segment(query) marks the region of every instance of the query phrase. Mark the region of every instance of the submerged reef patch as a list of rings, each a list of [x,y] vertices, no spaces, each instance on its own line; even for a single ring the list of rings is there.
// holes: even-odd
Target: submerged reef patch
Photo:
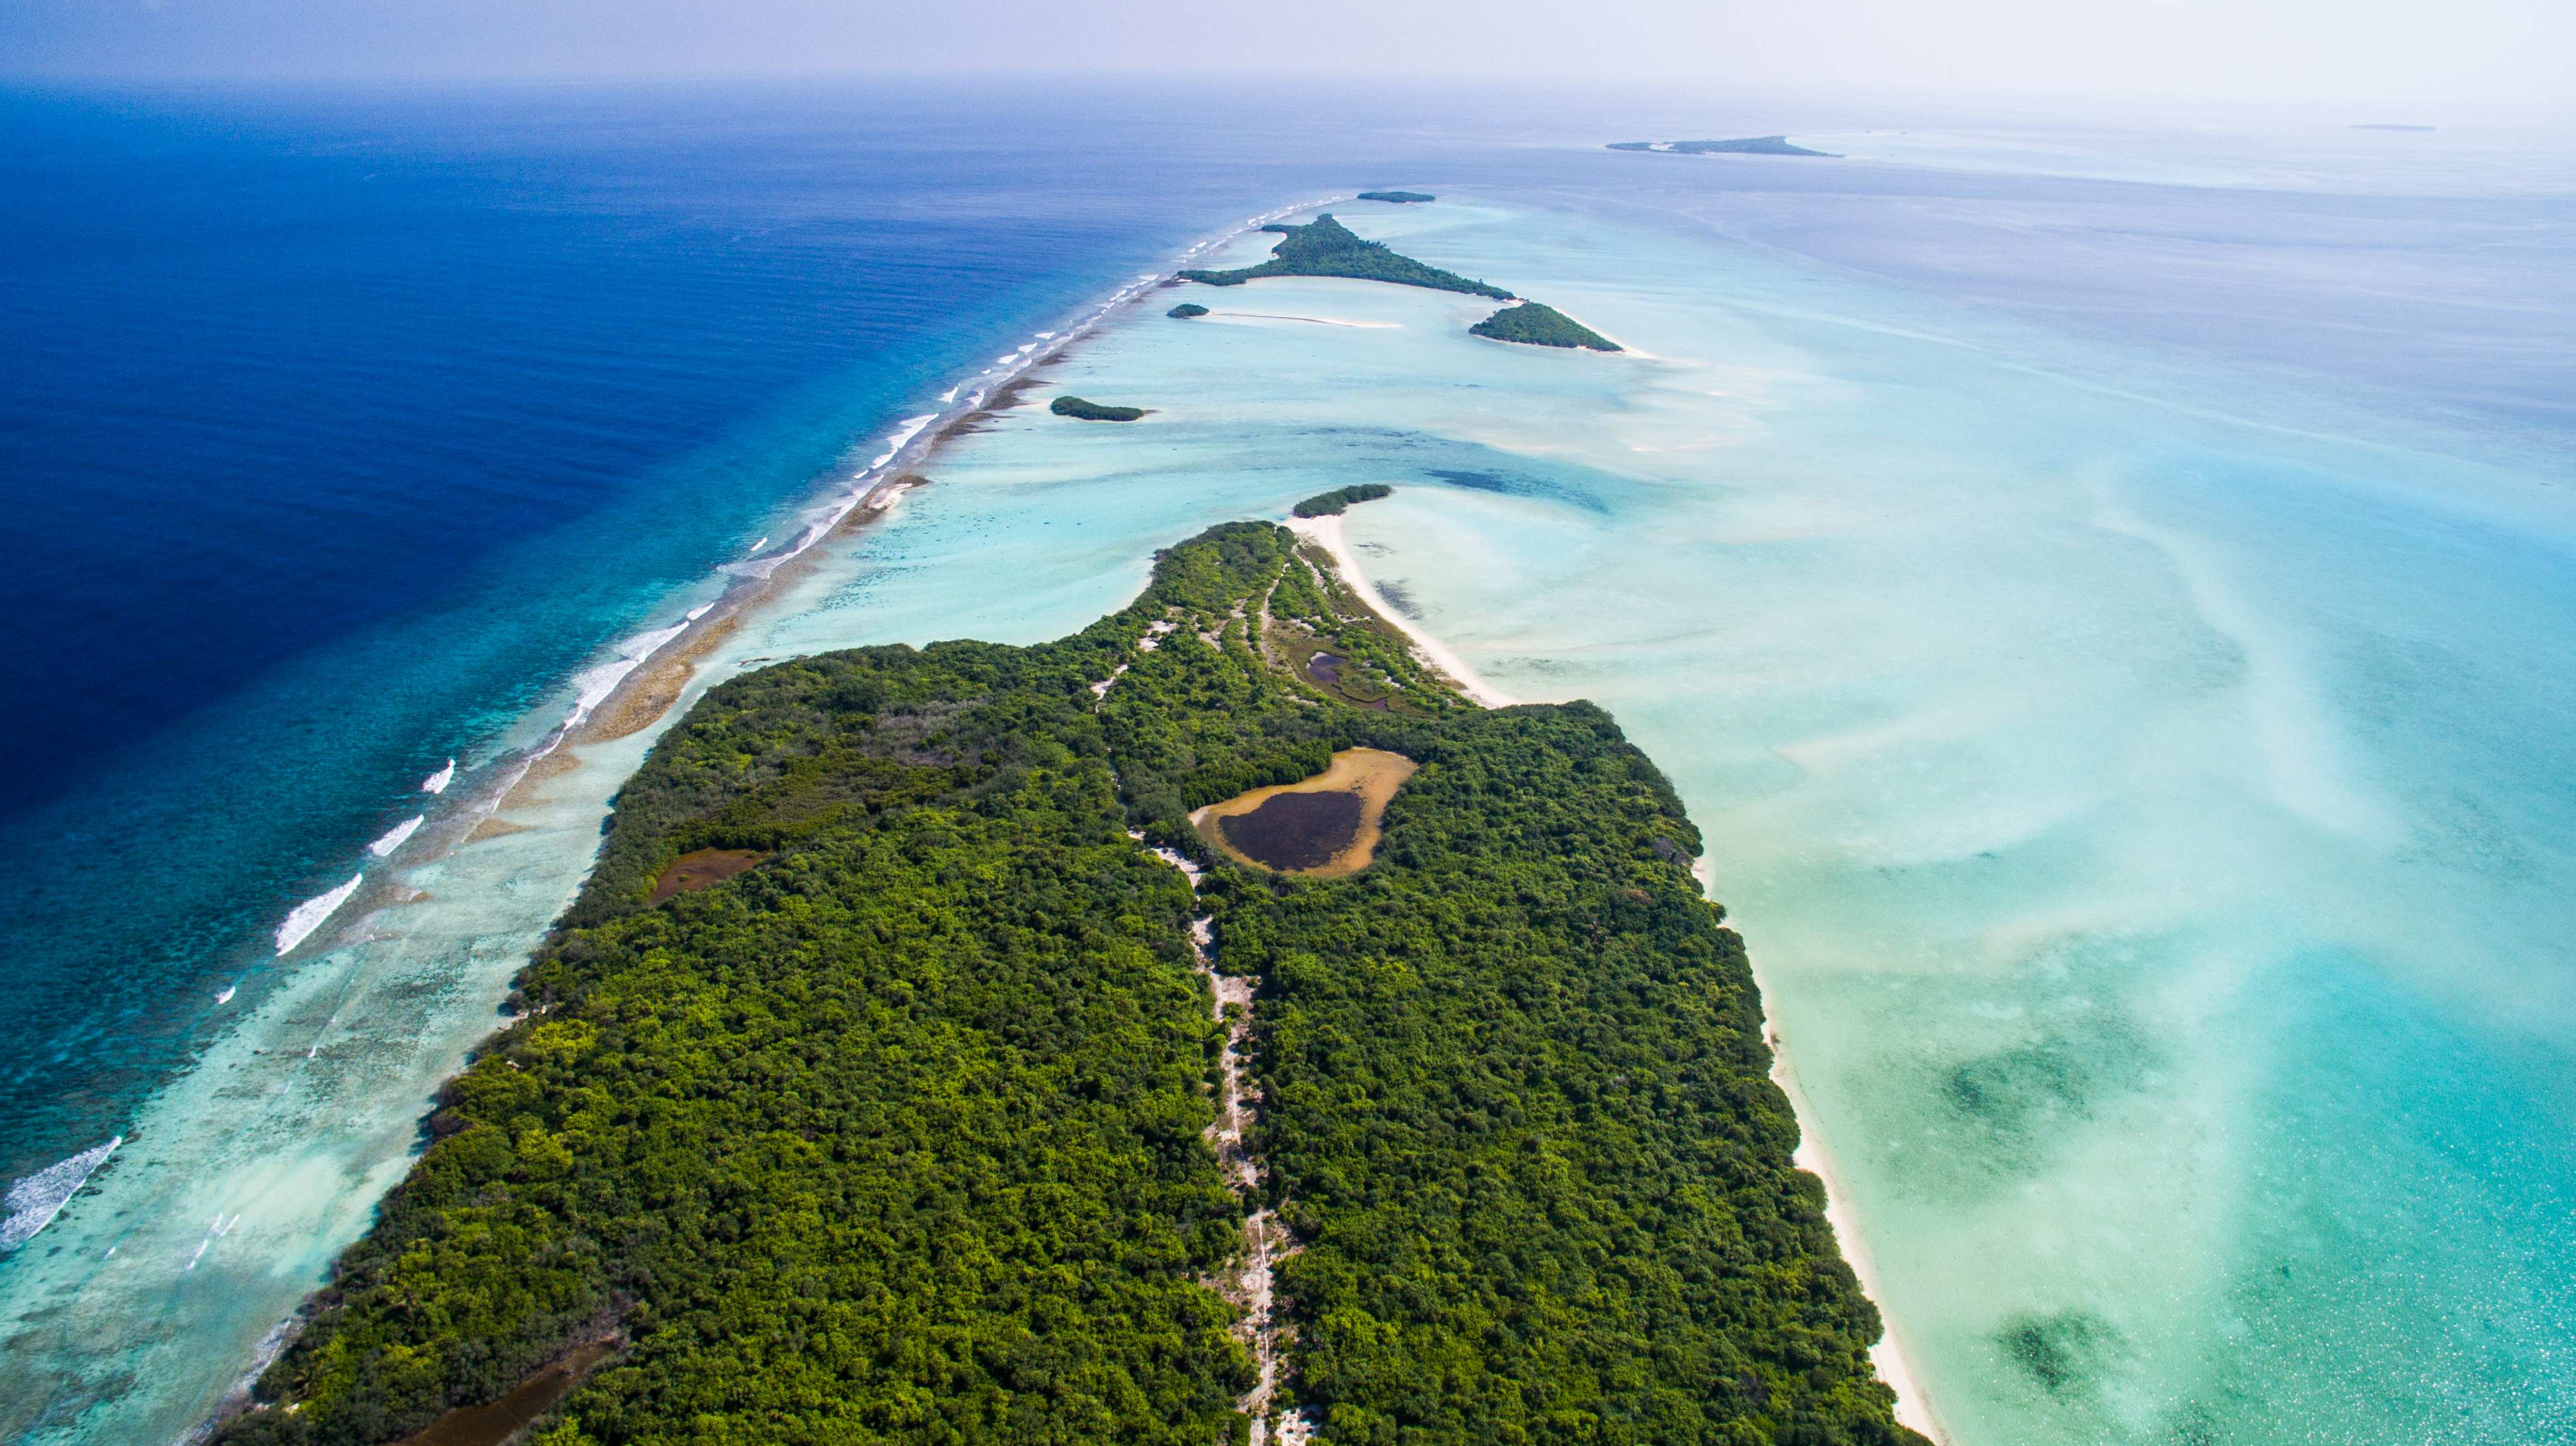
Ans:
[[[2005,1358],[2035,1384],[2051,1394],[2066,1395],[2090,1389],[2122,1343],[2118,1331],[2099,1315],[2086,1310],[2067,1310],[2046,1314],[2025,1314],[2008,1321],[1995,1337]]]

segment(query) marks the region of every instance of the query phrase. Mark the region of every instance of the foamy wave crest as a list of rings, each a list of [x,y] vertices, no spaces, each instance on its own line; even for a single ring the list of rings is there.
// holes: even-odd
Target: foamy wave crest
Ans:
[[[122,1135],[13,1182],[0,1206],[8,1212],[0,1221],[0,1256],[12,1252],[44,1229],[73,1197],[92,1174],[122,1143]]]
[[[317,929],[356,892],[363,880],[363,874],[358,874],[334,889],[299,904],[276,930],[276,953],[281,956],[292,950]]]
[[[420,791],[434,795],[441,794],[448,787],[454,776],[456,767],[456,761],[452,756],[441,769],[423,779],[420,785]]]
[[[578,723],[602,702],[640,665],[687,630],[689,622],[684,622],[636,634],[618,643],[614,659],[574,674],[572,681],[576,694],[576,703],[567,720],[568,725]]]
[[[424,823],[426,815],[416,815],[395,826],[368,846],[371,854],[378,858],[388,857]]]

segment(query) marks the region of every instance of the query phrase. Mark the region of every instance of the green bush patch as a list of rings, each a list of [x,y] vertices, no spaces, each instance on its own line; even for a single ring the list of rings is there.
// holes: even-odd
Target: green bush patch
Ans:
[[[1090,421],[1131,422],[1139,419],[1146,414],[1146,409],[1130,406],[1100,404],[1070,394],[1057,396],[1050,404],[1050,411],[1055,415]]]
[[[1619,352],[1622,347],[1552,308],[1537,302],[1525,302],[1499,311],[1469,328],[1471,335],[1512,343],[1562,348],[1582,348],[1605,352]]]
[[[1283,235],[1270,260],[1254,266],[1222,271],[1195,269],[1180,271],[1181,278],[1212,285],[1231,286],[1271,276],[1308,276],[1362,279],[1477,295],[1500,300],[1512,300],[1512,292],[1442,270],[1395,252],[1383,244],[1361,239],[1326,213],[1304,226],[1272,225],[1263,229]]]

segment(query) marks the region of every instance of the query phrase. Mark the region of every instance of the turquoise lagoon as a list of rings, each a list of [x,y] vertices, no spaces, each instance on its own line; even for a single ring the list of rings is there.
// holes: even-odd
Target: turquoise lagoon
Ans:
[[[2568,767],[2576,688],[2559,662],[2576,622],[2564,464],[2251,376],[2079,340],[1768,252],[1585,215],[1447,197],[1436,207],[1342,215],[1414,255],[1539,296],[1632,348],[1617,357],[1510,347],[1466,337],[1475,299],[1333,280],[1190,291],[1213,315],[1169,322],[1162,291],[1046,375],[1060,389],[1157,409],[1132,426],[1069,423],[1026,407],[933,458],[928,487],[784,607],[758,646],[772,655],[873,640],[1056,635],[1132,594],[1158,541],[1354,480],[1400,487],[1346,519],[1352,545],[1394,601],[1514,697],[1600,700],[1671,773],[1709,834],[1712,883],[1751,942],[1798,1096],[1929,1412],[1956,1442],[2528,1442],[2576,1438],[2570,1043],[2576,1043],[2576,773]]]
[[[2561,662],[2576,616],[2564,463],[2265,379],[2085,340],[1661,220],[1442,187],[1437,206],[1338,211],[1367,236],[1546,301],[1630,347],[1617,356],[1512,347],[1467,336],[1489,302],[1368,283],[1280,279],[1232,289],[1147,290],[1042,372],[1040,388],[1154,409],[1134,425],[1082,424],[1022,405],[908,463],[931,478],[865,529],[833,536],[707,656],[688,694],[768,660],[859,643],[1057,637],[1131,597],[1160,544],[1351,481],[1399,485],[1346,520],[1351,545],[1393,603],[1515,697],[1602,701],[1673,776],[1710,838],[1709,877],[1751,943],[1800,1106],[1928,1416],[1951,1442],[2519,1442],[2576,1439],[2571,1138],[2576,690]],[[117,1410],[169,1412],[229,1380],[403,1169],[420,1101],[490,1019],[510,970],[579,885],[614,790],[653,742],[655,729],[594,746],[503,818],[515,832],[466,840],[508,777],[433,820],[364,931],[300,970],[150,1106],[107,1186],[49,1228],[18,1345],[63,1360],[82,1332],[128,1343],[102,1370],[193,1371],[209,1384]],[[167,1415],[83,1421],[93,1440],[166,1435]],[[184,1168],[193,1210],[119,1208]],[[1268,239],[1244,234],[1214,251],[1217,265],[1258,258]],[[720,579],[670,601],[668,623],[719,595]],[[1189,323],[1161,315],[1182,294],[1213,309]],[[560,717],[560,699],[514,740],[533,745]]]

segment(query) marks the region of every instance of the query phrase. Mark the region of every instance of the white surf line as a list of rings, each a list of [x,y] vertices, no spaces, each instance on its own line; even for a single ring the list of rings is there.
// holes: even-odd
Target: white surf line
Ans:
[[[220,1239],[239,1223],[241,1216],[237,1213],[228,1220],[219,1213],[210,1222],[208,1231],[185,1266],[183,1272],[193,1272],[213,1243]]]
[[[1760,1028],[1773,1056],[1771,1077],[1789,1098],[1800,1135],[1792,1165],[1816,1175],[1825,1186],[1827,1222],[1841,1253],[1882,1318],[1883,1336],[1868,1351],[1875,1370],[1896,1395],[1894,1414],[1897,1421],[1942,1446],[1949,1443],[1894,1315],[1886,1309],[1867,1242],[1851,1216],[1848,1189],[1842,1182],[1790,1062],[1783,1038],[1773,1029],[1769,1013],[1771,991],[1757,963],[1752,970],[1765,1009]],[[1706,897],[1715,898],[1710,862],[1704,857],[1690,869]],[[1748,960],[1759,958],[1748,946]]]
[[[92,1175],[124,1142],[121,1135],[12,1182],[0,1204],[7,1214],[0,1218],[0,1257],[14,1251],[40,1233],[78,1193]]]
[[[1346,538],[1339,514],[1315,518],[1290,518],[1285,525],[1292,531],[1326,549],[1346,584],[1409,640],[1420,661],[1450,679],[1470,699],[1488,708],[1510,707],[1520,700],[1485,682],[1442,642],[1391,606],[1367,578]]]
[[[276,954],[283,957],[313,933],[357,891],[365,878],[362,871],[335,888],[305,901],[294,908],[276,930],[274,938]]]
[[[1248,1080],[1247,1064],[1259,977],[1221,974],[1213,967],[1213,917],[1202,912],[1191,924],[1193,967],[1210,987],[1213,1019],[1226,1027],[1217,1118],[1203,1133],[1233,1192],[1248,1200],[1259,1190],[1263,1170],[1246,1143],[1259,1092]],[[1297,1249],[1272,1209],[1264,1208],[1251,1213],[1244,1225],[1245,1261],[1227,1294],[1246,1312],[1239,1329],[1256,1359],[1258,1374],[1253,1388],[1237,1400],[1236,1409],[1250,1419],[1249,1446],[1305,1446],[1314,1433],[1314,1421],[1302,1410],[1274,1423],[1272,1407],[1280,1377],[1280,1333],[1275,1285],[1276,1264]],[[1150,852],[1181,871],[1195,894],[1203,882],[1204,870],[1174,849],[1154,846]],[[1130,828],[1129,837],[1142,845],[1143,833]]]
[[[397,825],[368,845],[369,853],[378,858],[388,857],[423,825],[426,815],[416,815]]]
[[[649,675],[643,664],[666,649],[685,645],[698,630],[722,625],[755,600],[775,569],[827,538],[851,512],[864,506],[883,512],[891,503],[888,486],[939,447],[948,426],[977,412],[992,394],[1059,358],[1121,310],[1139,301],[1209,251],[1265,223],[1341,199],[1337,196],[1283,206],[1202,238],[1161,270],[1140,273],[1074,318],[1035,332],[1035,339],[1005,354],[1009,365],[996,364],[949,386],[927,412],[902,419],[879,442],[880,451],[845,480],[818,490],[799,510],[806,523],[786,546],[764,556],[765,535],[745,559],[715,568],[715,575],[734,578],[721,597],[691,609],[679,625],[632,634],[608,648],[609,657],[575,672],[570,682],[576,696],[570,712],[480,791],[475,803],[460,811],[456,838],[500,811],[500,805],[534,766],[573,738],[587,718],[612,704],[635,679]],[[357,878],[328,896],[330,907],[309,915],[324,899],[307,900],[278,930],[281,956],[316,930],[362,881]],[[421,781],[421,792],[441,795],[457,775],[455,758]]]

